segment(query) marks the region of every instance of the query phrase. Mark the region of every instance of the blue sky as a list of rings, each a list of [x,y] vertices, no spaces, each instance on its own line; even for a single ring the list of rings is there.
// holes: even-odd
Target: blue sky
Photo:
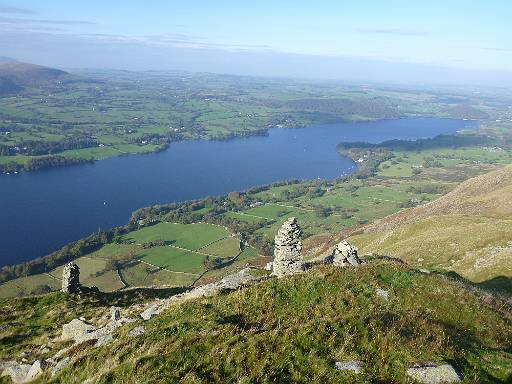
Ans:
[[[63,67],[102,67],[132,69],[183,69],[233,73],[341,78],[363,80],[365,72],[371,80],[411,80],[468,81],[472,79],[508,82],[512,68],[512,2],[504,0],[439,0],[405,1],[401,0],[305,1],[226,1],[94,0],[83,1],[45,0],[0,1],[0,56],[10,56],[22,60]]]

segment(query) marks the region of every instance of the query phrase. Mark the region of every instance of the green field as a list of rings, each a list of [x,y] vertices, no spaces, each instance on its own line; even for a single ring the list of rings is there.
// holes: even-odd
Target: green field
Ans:
[[[229,232],[220,227],[201,223],[187,225],[174,223],[160,223],[153,226],[151,226],[132,232],[124,237],[126,241],[139,244],[157,240],[163,240],[174,246],[192,250],[196,250],[204,247],[211,243],[229,236]]]
[[[181,287],[190,285],[203,273],[207,271],[204,261],[208,257],[214,258],[231,259],[240,253],[240,240],[222,227],[203,223],[185,224],[168,223],[164,222],[131,232],[123,237],[120,242],[107,244],[96,251],[75,260],[80,269],[80,280],[86,286],[97,286],[102,292],[112,292],[128,287],[159,286]],[[20,296],[60,289],[63,265],[45,274],[38,274],[9,281],[0,285],[0,297]],[[170,245],[156,246],[144,250],[143,244],[162,239]],[[250,258],[257,258],[258,254],[247,250],[240,256],[245,260],[250,254]]]
[[[141,260],[168,270],[179,272],[193,273],[198,274],[206,270],[203,264],[206,255],[200,254],[190,251],[175,248],[168,246],[163,247],[157,247],[142,251],[137,255]]]
[[[240,240],[235,237],[229,237],[216,242],[206,247],[201,248],[201,252],[203,252],[212,255],[218,256],[224,258],[229,258],[234,257],[240,253]]]

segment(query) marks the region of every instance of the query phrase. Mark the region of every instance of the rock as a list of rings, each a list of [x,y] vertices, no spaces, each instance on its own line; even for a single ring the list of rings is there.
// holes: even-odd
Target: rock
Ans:
[[[98,338],[94,346],[95,347],[100,347],[108,344],[114,340],[113,336],[109,333],[110,334],[103,335],[99,337]]]
[[[3,370],[1,375],[2,377],[6,376],[10,377],[13,383],[21,383],[25,382],[27,376],[32,367],[31,365],[27,364],[21,364],[14,361],[9,361],[7,362],[3,362],[2,365]]]
[[[128,333],[128,336],[133,337],[141,335],[145,333],[145,329],[144,326],[138,326],[134,328]]]
[[[460,377],[452,366],[448,364],[438,365],[433,363],[429,364],[415,365],[406,371],[407,375],[419,383],[426,384],[456,383],[461,382],[461,378]]]
[[[25,382],[29,382],[34,380],[35,379],[43,373],[42,365],[40,360],[36,360],[32,365],[29,370],[26,376],[25,381]]]
[[[331,255],[326,258],[326,263],[331,263],[337,266],[347,266],[365,264],[358,256],[358,252],[357,248],[352,246],[346,241],[342,241],[336,246]]]
[[[377,288],[376,290],[376,294],[380,297],[387,301],[389,300],[390,296],[390,295],[389,291],[384,290]]]
[[[52,359],[57,360],[59,359],[66,354],[72,349],[72,346],[66,348],[64,348],[58,351],[52,358]]]
[[[155,304],[150,305],[146,310],[142,312],[140,316],[141,316],[143,320],[147,320],[146,321],[150,319],[154,316],[160,313],[160,308],[159,304],[155,303]]]
[[[148,320],[157,315],[175,303],[198,298],[211,296],[221,291],[228,290],[235,290],[253,281],[262,279],[262,277],[255,277],[250,272],[250,268],[245,268],[237,273],[224,277],[220,282],[206,284],[195,288],[187,292],[175,295],[167,299],[157,301],[145,307],[145,309],[140,315],[144,320]]]
[[[62,277],[62,291],[66,293],[77,293],[81,291],[81,286],[79,277],[80,273],[78,265],[73,262],[71,262],[64,266]]]
[[[61,360],[54,366],[52,367],[51,372],[52,377],[68,366],[71,361],[70,357],[66,357]]]
[[[275,243],[273,267],[273,272],[272,274],[279,277],[304,271],[305,264],[301,254],[302,248],[301,236],[302,232],[296,218],[291,218],[285,221],[275,237]]]
[[[121,320],[122,316],[121,317],[121,312],[119,307],[111,307],[111,318],[110,318],[112,322],[115,322]]]
[[[335,362],[333,367],[337,370],[344,371],[352,371],[357,374],[361,372],[363,365],[364,364],[360,361],[354,360],[350,361],[345,361]]]
[[[61,340],[74,340],[75,342],[84,335],[92,332],[96,330],[96,327],[85,322],[79,319],[75,319],[68,323],[63,325],[62,330]]]

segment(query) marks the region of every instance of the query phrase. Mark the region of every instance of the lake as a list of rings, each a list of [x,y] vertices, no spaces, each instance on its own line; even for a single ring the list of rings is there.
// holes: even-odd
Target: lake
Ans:
[[[417,139],[452,133],[461,128],[477,126],[477,122],[445,119],[409,118],[405,119],[369,122],[314,125],[298,129],[271,129],[268,135],[220,141],[190,141],[174,143],[165,151],[153,154],[127,156],[108,159],[91,164],[52,169],[14,175],[0,175],[0,266],[18,263],[48,254],[66,244],[102,229],[125,224],[135,209],[153,204],[175,202],[221,194],[287,179],[331,179],[356,170],[353,161],[336,153],[336,145],[340,142],[366,141],[376,143],[391,139]]]

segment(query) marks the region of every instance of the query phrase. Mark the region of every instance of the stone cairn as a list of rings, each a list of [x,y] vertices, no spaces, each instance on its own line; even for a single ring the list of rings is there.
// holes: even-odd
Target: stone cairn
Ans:
[[[358,256],[358,252],[357,248],[351,245],[347,241],[343,241],[338,243],[331,255],[327,258],[327,262],[337,266],[347,266],[365,264]]]
[[[305,269],[305,264],[301,253],[302,247],[301,236],[302,232],[296,218],[289,218],[282,226],[279,230],[275,238],[275,243],[273,267],[273,272],[272,274],[278,277],[290,274],[301,272]]]
[[[73,262],[69,262],[64,268],[62,278],[62,291],[66,293],[77,293],[81,291],[81,287],[79,275],[80,275],[80,271],[78,265]]]

